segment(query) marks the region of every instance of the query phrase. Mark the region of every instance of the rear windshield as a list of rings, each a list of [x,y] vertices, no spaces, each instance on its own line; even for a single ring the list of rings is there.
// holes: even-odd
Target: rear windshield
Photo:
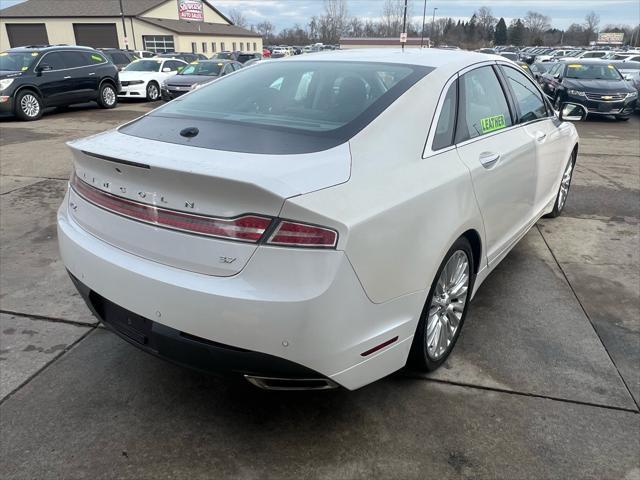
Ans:
[[[224,65],[223,63],[215,62],[194,62],[185,67],[178,75],[193,75],[214,76],[218,76]]]
[[[120,132],[133,136],[195,147],[237,152],[267,154],[298,154],[322,151],[346,142],[359,132],[413,85],[432,71],[433,67],[366,62],[286,60],[278,60],[259,64],[223,77],[183,96],[120,128]],[[186,127],[197,128],[200,134],[192,138],[185,138],[178,133]]]
[[[28,69],[36,59],[38,59],[40,54],[37,52],[2,52],[0,55],[0,70],[5,71],[24,71]]]
[[[318,132],[335,130],[348,124],[372,107],[389,97],[397,98],[409,85],[406,80],[416,75],[418,67],[396,64],[345,62],[280,61],[261,65],[216,82],[191,94],[168,104],[162,110],[162,114],[176,114],[199,118],[283,127],[293,129]],[[187,74],[188,66],[182,73]]]
[[[566,78],[582,79],[587,80],[599,79],[614,80],[620,80],[622,77],[613,65],[604,63],[602,64],[568,64],[566,71]]]

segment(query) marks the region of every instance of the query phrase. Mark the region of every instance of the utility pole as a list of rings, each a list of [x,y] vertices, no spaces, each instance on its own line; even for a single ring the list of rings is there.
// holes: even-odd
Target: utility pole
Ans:
[[[425,24],[426,12],[427,0],[424,0],[423,17],[422,27],[421,36],[421,41],[420,48],[423,48],[424,35],[425,31]]]
[[[408,6],[407,4],[408,0],[404,0],[404,5],[403,24],[403,28],[401,36],[401,39],[402,51],[404,51],[404,47],[407,40],[406,20],[407,16],[407,10]]]
[[[436,10],[439,8],[435,7],[434,6],[433,12],[432,23],[431,32],[431,36],[435,38],[435,18]]]
[[[122,23],[123,30],[124,34],[124,40],[126,49],[129,50],[129,45],[127,35],[126,25],[125,20],[125,16],[123,6],[123,0],[119,0],[120,12]]]

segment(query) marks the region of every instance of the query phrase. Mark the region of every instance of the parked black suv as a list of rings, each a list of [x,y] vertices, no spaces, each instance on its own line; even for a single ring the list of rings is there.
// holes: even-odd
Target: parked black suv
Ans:
[[[109,60],[121,71],[128,65],[135,60],[137,60],[139,57],[135,55],[132,51],[113,48],[102,48],[98,50],[107,57],[108,61]]]
[[[14,48],[0,53],[0,113],[9,114],[13,113],[21,120],[35,120],[41,117],[45,107],[56,106],[65,106],[95,100],[101,108],[114,108],[117,104],[117,95],[120,88],[117,68],[98,51],[87,47],[59,46],[33,46]]]

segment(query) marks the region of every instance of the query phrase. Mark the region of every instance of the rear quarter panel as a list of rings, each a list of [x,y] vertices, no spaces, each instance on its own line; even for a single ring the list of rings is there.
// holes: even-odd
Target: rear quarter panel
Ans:
[[[456,239],[468,229],[476,229],[483,239],[483,230],[468,171],[453,150],[426,158],[422,157],[434,110],[444,84],[453,72],[436,70],[415,85],[368,126],[351,140],[352,174],[348,183],[288,200],[283,207],[282,216],[335,226],[341,234],[338,248],[344,249],[371,302],[381,303],[406,294],[428,289],[445,254]]]

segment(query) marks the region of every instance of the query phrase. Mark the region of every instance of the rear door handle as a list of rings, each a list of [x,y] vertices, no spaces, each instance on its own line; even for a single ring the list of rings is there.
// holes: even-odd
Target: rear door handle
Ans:
[[[544,133],[540,131],[539,131],[535,133],[535,137],[536,141],[541,142],[545,139],[547,135]]]
[[[95,72],[92,72],[87,75],[92,76],[96,74]]]
[[[490,152],[482,152],[479,157],[480,162],[486,169],[490,168],[496,164],[500,158],[500,154],[498,154]]]
[[[63,79],[69,79],[73,77],[70,76],[67,76],[63,77]]]

